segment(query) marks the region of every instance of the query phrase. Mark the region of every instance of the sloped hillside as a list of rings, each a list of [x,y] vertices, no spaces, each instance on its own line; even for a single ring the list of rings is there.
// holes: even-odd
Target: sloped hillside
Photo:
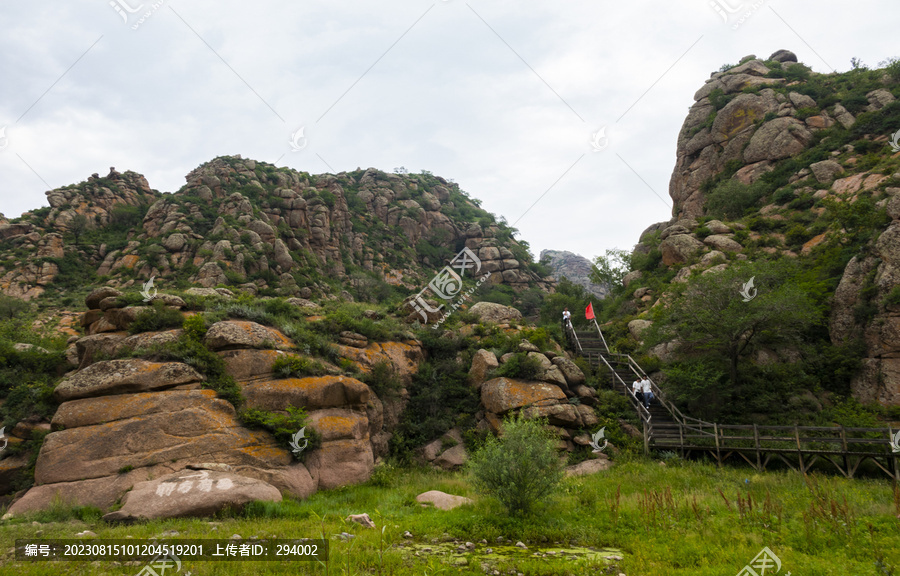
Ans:
[[[632,268],[603,312],[620,350],[650,353],[644,361],[667,376],[672,395],[707,415],[747,420],[812,418],[850,393],[860,402],[900,406],[900,243],[900,151],[895,138],[900,126],[900,63],[891,59],[879,70],[856,69],[840,74],[815,74],[784,49],[763,60],[750,56],[715,73],[698,92],[677,140],[677,161],[670,184],[674,218],[646,228],[632,256]],[[775,305],[777,293],[786,299],[789,286],[806,312],[791,326],[780,324],[777,314],[759,326],[748,322],[758,308]],[[702,285],[713,291],[699,279],[712,274],[727,282],[728,299],[717,303],[711,291],[692,300],[691,291]],[[718,306],[698,336],[704,308]]]
[[[95,174],[85,182],[47,192],[50,207],[34,210],[15,220],[0,222],[0,291],[29,301],[50,291],[48,296],[65,294],[66,302],[76,303],[90,285],[129,286],[156,277],[156,286],[185,289],[190,285],[236,287],[262,295],[309,296],[335,295],[345,289],[352,295],[384,298],[398,287],[404,293],[424,285],[443,264],[466,245],[480,257],[494,285],[502,284],[509,295],[530,288],[549,290],[553,281],[541,275],[541,268],[533,262],[526,243],[516,242],[512,231],[452,183],[427,173],[407,175],[389,174],[371,169],[333,175],[312,175],[235,156],[216,158],[187,174],[187,184],[173,195],[152,190],[144,177],[133,172],[117,173],[113,168],[105,178]]]

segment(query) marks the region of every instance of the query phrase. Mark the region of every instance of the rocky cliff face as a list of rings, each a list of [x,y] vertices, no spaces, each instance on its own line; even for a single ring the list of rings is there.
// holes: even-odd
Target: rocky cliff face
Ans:
[[[590,293],[602,299],[609,293],[609,287],[593,283],[590,278],[592,267],[591,261],[580,255],[568,251],[544,250],[540,253],[539,260],[550,268],[552,277],[558,281],[564,277],[575,284],[582,286]]]
[[[764,61],[748,55],[738,66],[713,73],[694,96],[695,101],[678,136],[676,165],[669,186],[674,205],[672,220],[648,227],[634,251],[651,266],[631,272],[624,280],[638,312],[659,303],[661,294],[648,288],[643,276],[653,272],[652,263],[678,271],[672,282],[684,282],[692,272],[720,269],[738,259],[799,258],[827,270],[838,262],[844,271],[833,277],[836,288],[830,302],[830,340],[837,345],[861,338],[866,345],[862,371],[852,380],[852,392],[860,401],[900,405],[900,278],[897,267],[900,260],[900,152],[888,142],[894,132],[900,130],[900,81],[885,71],[856,70],[844,74],[818,75],[799,63],[795,55],[782,49]],[[654,350],[663,359],[672,359],[673,342]]]
[[[336,280],[344,287],[367,282],[362,276],[374,277],[392,285],[415,288],[426,282],[464,245],[473,250],[492,274],[491,281],[520,289],[535,286],[549,290],[553,281],[530,270],[528,250],[513,239],[508,230],[449,181],[429,175],[396,175],[374,170],[316,176],[237,157],[220,157],[193,170],[186,178],[188,183],[174,195],[153,192],[142,175],[112,171],[107,177],[92,176],[87,182],[47,192],[50,207],[28,213],[11,223],[0,223],[0,291],[25,299],[34,299],[59,280],[64,259],[79,269],[86,279],[106,278],[109,285],[126,286],[154,277],[159,281],[214,287],[231,285],[257,293],[264,290],[279,295],[333,295]]]
[[[277,329],[244,320],[224,320],[209,326],[201,345],[222,359],[228,376],[237,383],[249,409],[277,412],[291,406],[306,409],[309,427],[319,435],[322,443],[301,463],[266,431],[248,428],[232,403],[204,386],[207,378],[185,362],[154,359],[160,348],[183,340],[184,329],[129,334],[125,332],[136,316],[126,311],[149,307],[117,307],[118,291],[103,287],[90,293],[82,324],[89,327],[105,322],[114,330],[72,339],[68,362],[80,368],[67,374],[55,387],[53,397],[60,405],[48,426],[51,431],[42,444],[34,471],[34,487],[19,496],[8,512],[12,515],[46,508],[57,497],[76,504],[108,509],[132,490],[148,492],[141,501],[127,500],[127,514],[114,513],[115,520],[209,514],[228,504],[215,496],[234,496],[233,503],[242,502],[238,486],[251,482],[248,499],[283,492],[303,499],[318,490],[362,482],[370,477],[376,459],[387,454],[388,442],[404,407],[403,392],[382,399],[366,384],[328,363],[325,375],[284,377],[272,367],[290,355],[303,354],[304,347]],[[368,374],[378,363],[386,363],[402,384],[407,384],[424,358],[420,343],[412,338],[401,342],[372,342],[355,333],[349,345],[336,344],[333,353],[358,374]],[[28,454],[0,461],[0,494],[10,492],[13,478],[28,471]],[[159,296],[174,311],[186,307],[181,297]],[[216,490],[185,478],[209,478],[211,473],[217,479]],[[290,303],[316,311],[318,307],[306,300]],[[209,297],[229,299],[227,292],[210,291]],[[189,496],[180,501],[174,486]]]

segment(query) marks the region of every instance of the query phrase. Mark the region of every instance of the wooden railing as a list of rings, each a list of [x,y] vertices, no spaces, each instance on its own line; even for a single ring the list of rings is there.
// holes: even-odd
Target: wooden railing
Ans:
[[[900,481],[900,434],[892,427],[882,428],[791,426],[728,425],[707,422],[683,414],[630,355],[598,352],[599,364],[606,367],[625,392],[643,425],[644,452],[649,454],[650,449],[678,451],[682,456],[698,453],[707,453],[713,456],[720,467],[727,458],[740,458],[757,471],[764,471],[774,461],[782,462],[791,469],[805,474],[819,461],[829,462],[845,477],[852,478],[867,461],[896,481]],[[653,423],[649,412],[635,396],[610,362],[611,360],[619,364],[626,364],[635,375],[649,380],[656,399],[670,414],[672,422]],[[574,331],[564,330],[570,343],[578,341]],[[579,342],[576,350],[583,352]]]

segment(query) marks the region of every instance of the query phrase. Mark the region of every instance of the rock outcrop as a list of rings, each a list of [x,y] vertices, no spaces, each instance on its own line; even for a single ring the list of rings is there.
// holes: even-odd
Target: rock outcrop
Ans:
[[[159,289],[183,275],[202,290],[229,284],[254,293],[267,288],[285,296],[331,296],[330,286],[315,279],[322,268],[349,287],[361,281],[345,270],[346,261],[387,283],[411,289],[425,284],[463,244],[479,259],[480,273],[492,272],[490,281],[521,290],[532,287],[550,291],[554,282],[529,270],[529,257],[492,217],[469,200],[456,184],[434,176],[389,174],[373,169],[316,176],[229,155],[209,161],[186,175],[186,186],[171,196],[152,190],[143,176],[132,172],[119,173],[112,169],[107,177],[92,175],[86,182],[46,192],[51,210],[27,213],[17,222],[0,222],[0,292],[28,300],[38,297],[58,278],[62,258],[75,259],[82,270],[110,277],[111,284],[122,289],[154,278]],[[127,228],[127,242],[114,248],[80,242],[86,231]],[[436,248],[441,256],[420,254],[416,247],[423,242]],[[111,325],[102,324],[103,331],[112,331]],[[474,213],[482,225],[470,221]],[[21,257],[25,252],[40,259]]]
[[[541,250],[539,261],[546,264],[551,270],[552,277],[558,281],[564,277],[573,283],[582,286],[591,294],[601,299],[606,297],[609,292],[608,286],[593,283],[590,278],[593,266],[592,262],[583,256],[566,251],[548,250]]]

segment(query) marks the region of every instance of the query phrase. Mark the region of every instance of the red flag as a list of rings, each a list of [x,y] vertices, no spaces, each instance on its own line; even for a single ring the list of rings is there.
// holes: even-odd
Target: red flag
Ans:
[[[593,310],[592,303],[591,301],[586,309],[585,313],[586,317],[587,320],[595,319],[594,311]]]

